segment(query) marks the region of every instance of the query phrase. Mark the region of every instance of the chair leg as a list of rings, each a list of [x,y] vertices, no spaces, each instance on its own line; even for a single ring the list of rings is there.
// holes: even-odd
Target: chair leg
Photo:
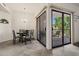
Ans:
[[[30,43],[32,43],[31,38],[29,39],[30,41]]]
[[[20,38],[19,37],[19,42],[21,42]]]
[[[23,43],[23,38],[20,38],[20,42]]]
[[[22,42],[23,44],[23,40],[22,38]]]
[[[25,41],[25,46],[27,42],[26,43],[26,38]]]
[[[31,38],[30,38],[27,40],[31,42],[29,43],[33,43],[31,41]]]
[[[13,39],[13,44],[16,44],[16,39]]]

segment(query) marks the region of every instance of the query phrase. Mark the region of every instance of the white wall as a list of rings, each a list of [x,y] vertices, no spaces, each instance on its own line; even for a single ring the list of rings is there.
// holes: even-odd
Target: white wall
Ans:
[[[79,40],[79,20],[76,20],[74,23],[74,34],[75,38],[74,42],[78,42]]]
[[[12,36],[11,25],[11,15],[9,13],[2,11],[0,11],[0,19],[3,18],[7,19],[9,22],[9,24],[6,24],[0,23],[0,42],[7,41],[8,40],[12,40]]]
[[[36,26],[36,21],[34,17],[35,16],[29,13],[24,12],[26,13],[23,12],[15,12],[17,11],[13,12],[13,22],[12,26],[13,24],[13,28],[17,33],[19,30],[19,29],[32,30],[34,30],[34,35],[36,38],[35,34],[36,30],[35,32],[36,28],[35,30]]]

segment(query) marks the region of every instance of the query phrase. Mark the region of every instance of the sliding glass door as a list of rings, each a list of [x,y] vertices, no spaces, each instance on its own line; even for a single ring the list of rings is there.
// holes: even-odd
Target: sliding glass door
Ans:
[[[64,14],[64,44],[70,43],[71,35],[71,19],[69,14]]]
[[[37,19],[37,37],[38,41],[44,45],[45,47],[46,45],[46,12],[44,12],[44,13],[40,15]]]
[[[70,26],[71,22],[70,15],[66,13],[55,10],[52,10],[51,14],[52,12],[51,20],[52,34],[52,46],[55,47],[61,46],[66,44],[70,43],[70,39],[71,33],[70,35],[71,29],[71,24]]]
[[[37,39],[39,40],[40,39],[39,32],[39,18],[37,18],[36,23],[37,27],[36,25],[37,33]]]
[[[57,46],[62,45],[62,13],[58,12],[54,12],[56,11],[52,12],[53,16],[52,17],[52,35],[53,43],[53,47]]]

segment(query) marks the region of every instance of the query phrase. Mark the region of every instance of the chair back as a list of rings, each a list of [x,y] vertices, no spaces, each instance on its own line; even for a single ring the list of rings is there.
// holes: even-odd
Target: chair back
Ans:
[[[30,30],[30,35],[32,39],[34,36],[34,30]]]
[[[29,37],[29,30],[27,30],[25,32],[27,37],[28,35]]]
[[[23,29],[20,29],[19,32],[23,32]]]
[[[16,39],[15,31],[13,29],[12,33],[13,31],[13,39]]]

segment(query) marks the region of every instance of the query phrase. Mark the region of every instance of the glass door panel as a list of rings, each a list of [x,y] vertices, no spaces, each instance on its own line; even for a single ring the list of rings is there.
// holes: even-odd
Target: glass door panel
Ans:
[[[51,22],[52,32],[52,46],[54,47],[61,46],[66,44],[71,43],[71,15],[67,13],[55,10],[52,10]]]
[[[64,14],[64,44],[70,43],[71,30],[71,19],[70,15],[66,14]]]
[[[40,27],[41,25],[40,30],[41,42],[42,44],[46,45],[46,12],[44,12],[40,17],[40,22],[41,20]]]
[[[37,35],[39,36],[37,36],[40,43],[42,43],[45,47],[46,45],[46,12],[44,12],[44,13],[40,15],[37,19],[38,20],[37,23]]]
[[[52,38],[53,44],[52,42],[53,47],[54,47],[62,45],[62,13],[53,11],[52,14],[52,18],[51,23],[52,21],[51,25],[52,23]]]
[[[40,39],[39,36],[39,18],[37,18],[36,22],[37,26],[36,24],[37,28],[36,26],[37,30],[37,39],[39,40]]]

